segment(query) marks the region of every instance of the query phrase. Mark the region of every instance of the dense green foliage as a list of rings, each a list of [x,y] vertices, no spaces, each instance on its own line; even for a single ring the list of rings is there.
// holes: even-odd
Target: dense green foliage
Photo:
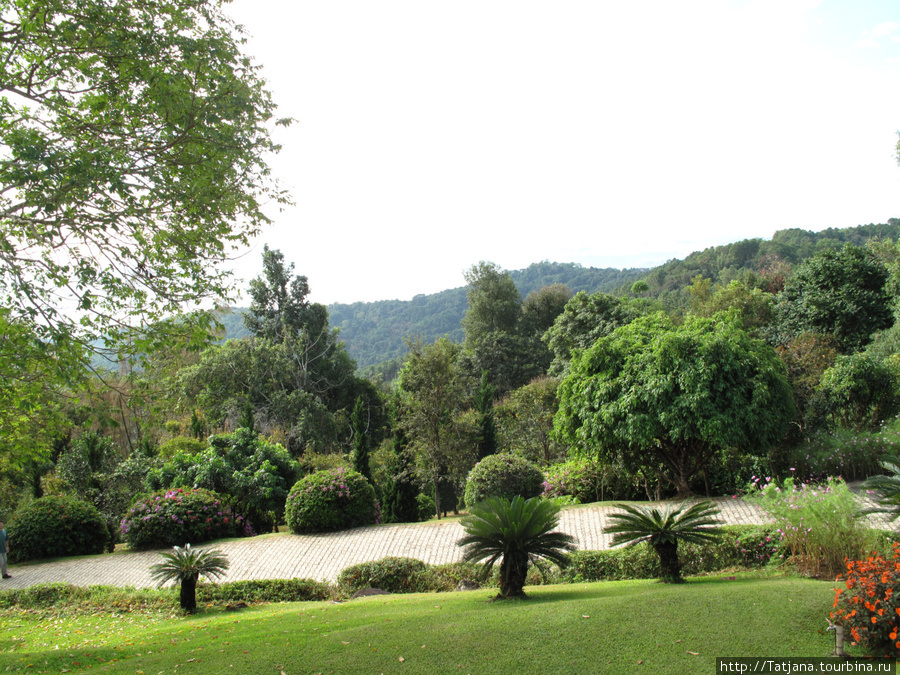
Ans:
[[[590,459],[581,457],[550,465],[544,469],[545,480],[543,493],[547,497],[568,497],[577,503],[588,503],[602,501],[609,499],[623,499],[632,495],[623,494],[628,488],[627,482],[619,480],[612,468]]]
[[[356,564],[342,570],[337,580],[339,588],[348,595],[365,588],[376,588],[391,593],[425,592],[430,590],[427,576],[428,566],[420,560],[402,557],[386,557],[378,560]]]
[[[468,381],[458,364],[460,347],[443,338],[430,345],[414,342],[410,343],[410,351],[400,376],[400,407],[399,426],[405,431],[409,449],[417,459],[418,471],[423,483],[431,486],[437,516],[456,507],[454,486],[467,474],[474,461],[476,431],[471,421],[462,416],[467,399]]]
[[[45,496],[35,500],[18,511],[7,525],[7,531],[13,543],[9,557],[13,560],[30,560],[55,557],[95,554],[103,552],[106,548],[109,536],[105,521],[94,506],[71,496]]]
[[[470,508],[476,504],[492,497],[496,497],[510,500],[517,496],[528,499],[542,495],[544,477],[539,468],[524,458],[510,454],[495,454],[487,457],[476,464],[470,472],[467,478],[464,497],[466,506]]]
[[[415,468],[405,448],[405,439],[402,429],[398,429],[392,442],[388,461],[386,465],[386,477],[382,486],[382,522],[390,523],[413,522],[431,517],[434,513],[433,500],[428,511],[423,515],[419,500],[420,493],[415,474]]]
[[[289,579],[256,579],[208,584],[200,582],[197,587],[197,601],[202,604],[213,603],[223,605],[234,604],[240,602],[253,603],[301,602],[334,600],[337,595],[333,586],[326,582],[310,579],[293,578]]]
[[[405,339],[419,335],[424,342],[431,342],[444,335],[456,342],[462,342],[464,334],[460,324],[467,308],[466,288],[461,287],[427,295],[419,295],[408,301],[390,300],[367,303],[333,304],[328,307],[333,325],[340,329],[340,337],[346,343],[348,354],[363,368],[403,356],[406,351]],[[533,264],[526,269],[509,272],[522,298],[532,292],[554,284],[564,284],[573,292],[584,291],[591,293],[600,291],[611,292],[645,274],[647,270],[637,269],[620,270],[585,267],[577,264],[541,262]]]
[[[838,427],[859,431],[879,429],[880,424],[900,413],[900,377],[895,367],[864,354],[853,354],[838,357],[833,366],[824,372],[811,400],[808,416],[813,423],[823,423],[831,428]]]
[[[598,341],[573,359],[569,374],[560,386],[560,409],[555,421],[559,435],[576,454],[595,457],[607,463],[618,464],[633,473],[643,469],[660,475],[683,495],[692,494],[691,484],[723,448],[735,448],[754,455],[763,453],[781,439],[795,411],[782,364],[771,347],[743,332],[734,316],[720,315],[713,319],[688,316],[682,325],[676,325],[662,313],[639,318]]]
[[[179,488],[155,492],[138,500],[127,513],[121,524],[122,539],[133,549],[148,549],[197,543],[242,534],[244,526],[244,518],[227,507],[223,498],[214,492],[200,488]]]
[[[875,332],[888,328],[895,322],[887,288],[888,271],[872,252],[860,246],[848,244],[838,250],[826,250],[799,264],[786,282],[777,307],[780,333],[786,337],[794,336],[805,332],[828,334],[844,353],[852,353],[864,348]]]
[[[651,270],[643,277],[648,283],[650,296],[659,298],[668,308],[685,308],[689,301],[689,288],[693,279],[699,275],[717,283],[728,284],[731,280],[749,272],[756,276],[760,289],[774,293],[781,290],[792,266],[822,251],[839,249],[846,243],[862,245],[871,239],[878,238],[896,241],[900,236],[900,219],[892,218],[885,224],[871,224],[848,228],[828,228],[817,232],[795,228],[775,232],[770,240],[756,239],[744,240],[695,252],[681,260],[675,259]]]
[[[574,351],[588,349],[597,339],[608,335],[621,326],[626,325],[643,313],[639,307],[625,299],[615,297],[607,293],[597,293],[589,295],[582,290],[567,302],[563,311],[548,330],[544,337],[553,356],[550,372],[555,375],[561,375],[566,373]]]
[[[553,420],[558,408],[557,392],[559,380],[552,377],[539,377],[512,392],[495,406],[495,411],[499,451],[519,455],[541,466],[545,466],[565,456],[566,448],[558,442],[553,435]]]
[[[559,525],[559,507],[552,502],[541,498],[525,499],[518,495],[511,499],[492,497],[471,507],[468,515],[459,522],[466,534],[456,543],[464,548],[463,562],[482,562],[485,576],[496,563],[500,563],[499,598],[523,597],[529,564],[539,566],[545,560],[564,568],[568,563],[568,553],[574,549],[574,537],[554,530]]]
[[[692,280],[699,275],[722,288],[727,296],[730,281],[741,279],[743,284],[770,293],[779,292],[790,273],[790,267],[824,250],[840,249],[847,242],[862,246],[874,238],[896,241],[900,236],[900,219],[891,219],[885,224],[815,231],[795,229],[777,231],[770,240],[755,239],[709,248],[651,269],[600,269],[571,264],[542,262],[509,273],[523,297],[546,286],[563,283],[573,294],[583,290],[586,295],[602,293],[619,295],[632,287],[636,279],[643,277],[648,289],[640,291],[640,302],[656,297],[668,309],[682,311],[690,305]],[[467,309],[466,288],[461,287],[428,295],[420,295],[409,301],[394,300],[329,305],[328,310],[333,325],[337,327],[350,355],[363,369],[403,357],[406,351],[405,338],[418,335],[426,343],[445,335],[455,342],[463,342],[464,334],[460,323]],[[235,314],[219,318],[227,327],[226,338],[239,338],[247,335],[240,319],[240,309]]]
[[[303,478],[293,486],[287,499],[286,518],[288,526],[293,533],[300,534],[340,530],[374,523],[378,514],[374,489],[362,475],[352,470],[340,468],[313,473]]]
[[[0,303],[30,325],[63,367],[84,361],[72,343],[95,350],[102,348],[96,337],[132,356],[148,353],[153,346],[184,336],[204,340],[211,323],[207,313],[162,320],[203,299],[231,296],[231,273],[223,263],[237,247],[246,246],[268,219],[260,208],[264,201],[286,202],[263,157],[279,148],[270,138],[275,106],[255,65],[241,52],[243,37],[217,1],[141,0],[66,2],[62,0],[2,0],[5,35],[0,51],[5,89],[9,94],[0,108],[0,145],[3,149],[0,236]]]
[[[300,473],[299,465],[282,446],[265,441],[250,429],[240,428],[233,433],[216,435],[209,438],[209,447],[198,455],[179,453],[161,468],[152,472],[148,479],[152,488],[157,489],[194,486],[215,492],[238,513],[246,517],[256,532],[271,530],[274,524],[282,519],[288,492]]]

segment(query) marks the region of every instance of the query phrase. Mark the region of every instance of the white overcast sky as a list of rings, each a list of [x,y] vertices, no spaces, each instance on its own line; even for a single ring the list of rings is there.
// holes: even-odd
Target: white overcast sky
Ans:
[[[606,267],[652,266],[699,249],[752,237],[770,238],[777,229],[845,227],[900,217],[900,174],[895,155],[900,118],[900,3],[895,0],[440,0],[236,0],[225,10],[250,32],[247,50],[261,65],[282,115],[298,121],[275,137],[284,147],[270,164],[297,204],[283,211],[267,210],[274,223],[235,267],[245,280],[258,275],[263,244],[280,249],[298,273],[309,277],[313,300],[324,303],[402,299],[464,285],[463,270],[483,259],[514,270],[542,260]]]

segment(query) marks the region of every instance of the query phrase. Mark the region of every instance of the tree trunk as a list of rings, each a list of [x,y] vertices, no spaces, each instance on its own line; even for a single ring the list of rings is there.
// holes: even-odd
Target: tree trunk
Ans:
[[[196,601],[196,588],[199,575],[193,575],[190,577],[181,580],[180,595],[180,602],[182,609],[191,612],[196,611],[197,604]]]
[[[527,556],[519,555],[512,553],[507,553],[503,558],[501,565],[500,584],[500,592],[498,597],[503,598],[525,597],[524,586],[526,581],[528,561]]]
[[[660,578],[663,582],[670,583],[678,583],[682,582],[680,561],[679,560],[677,550],[677,543],[663,542],[652,545],[659,557],[660,563]]]

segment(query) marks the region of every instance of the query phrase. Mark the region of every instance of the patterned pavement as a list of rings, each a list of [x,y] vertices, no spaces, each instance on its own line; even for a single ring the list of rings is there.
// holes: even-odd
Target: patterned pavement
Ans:
[[[350,565],[391,556],[413,557],[433,565],[461,560],[461,549],[454,544],[464,533],[456,520],[444,520],[416,524],[378,525],[319,535],[274,534],[216,544],[230,560],[231,566],[223,581],[274,578],[309,578],[334,582],[341,570]],[[158,560],[159,551],[123,552],[36,564],[10,565],[11,578],[0,582],[0,588],[24,588],[38,583],[65,582],[82,586],[99,584],[119,586],[153,587],[148,568]],[[560,529],[576,538],[578,548],[584,550],[608,549],[608,540],[602,531],[613,506],[585,506],[561,511]],[[765,522],[766,518],[756,507],[742,500],[725,497],[714,499],[721,511],[721,519],[729,524],[756,524]]]

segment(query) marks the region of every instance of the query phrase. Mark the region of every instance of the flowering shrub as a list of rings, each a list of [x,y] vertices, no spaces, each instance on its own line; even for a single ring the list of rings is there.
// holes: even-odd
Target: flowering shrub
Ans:
[[[297,534],[338,530],[365,525],[377,522],[379,512],[374,490],[366,478],[352,469],[337,468],[309,474],[294,485],[287,498],[286,515],[287,523],[293,533]]]
[[[844,636],[855,644],[861,644],[874,653],[896,658],[900,652],[900,544],[894,543],[891,561],[879,554],[874,554],[863,560],[848,560],[846,564],[846,588],[836,588],[831,620],[844,626],[845,630],[849,628],[850,636]]]
[[[132,549],[161,548],[171,546],[183,546],[188,543],[198,543],[215,539],[251,533],[243,517],[235,516],[216,493],[198,488],[180,488],[155,492],[135,503],[127,513],[120,526],[122,537]]]
[[[577,503],[587,503],[611,499],[626,498],[631,495],[619,496],[618,492],[613,490],[610,484],[614,482],[615,472],[608,466],[603,466],[596,462],[586,459],[573,459],[568,461],[548,466],[544,471],[545,479],[543,484],[544,496],[549,498],[570,497]]]
[[[102,553],[106,546],[109,535],[104,519],[93,505],[70,496],[44,496],[25,506],[14,515],[8,526],[8,533],[12,542],[10,554],[12,560],[27,560],[63,556],[94,554]]]
[[[466,506],[470,507],[490,497],[499,497],[509,500],[516,496],[521,496],[526,499],[542,495],[544,478],[540,470],[531,462],[515,455],[502,453],[487,456],[472,468],[467,478],[464,499]]]
[[[774,519],[776,532],[779,536],[779,554],[806,576],[834,578],[843,571],[845,558],[858,558],[871,548],[874,536],[856,516],[857,506],[853,495],[841,479],[829,478],[824,484],[802,484],[796,486],[793,479],[786,479],[781,487],[769,479],[757,479],[748,496]]]
[[[797,477],[810,481],[824,480],[828,476],[840,475],[848,480],[862,479],[880,472],[879,461],[887,455],[895,455],[900,453],[900,430],[896,418],[884,424],[874,431],[858,431],[842,429],[816,432],[793,450],[789,465],[796,468]]]

